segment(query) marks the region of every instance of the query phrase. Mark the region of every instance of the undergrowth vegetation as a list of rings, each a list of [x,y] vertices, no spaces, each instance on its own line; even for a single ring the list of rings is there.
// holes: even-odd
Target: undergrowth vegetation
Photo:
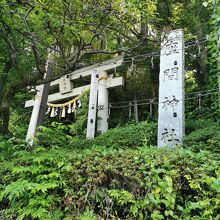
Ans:
[[[90,1],[60,0],[34,0],[28,1],[0,0],[0,167],[0,220],[169,220],[220,220],[220,119],[219,96],[220,50],[218,43],[220,31],[220,0],[138,0]],[[172,123],[170,118],[167,122],[176,129],[175,123],[181,118],[179,114],[183,109],[186,117],[186,134],[182,145],[175,148],[157,148],[157,127],[158,109],[161,103],[160,95],[165,97],[163,109],[175,112]],[[107,112],[109,129],[105,134],[96,133],[93,140],[85,140],[88,114],[90,108],[97,112],[97,120],[106,120],[99,111]],[[33,147],[24,142],[32,110],[39,121],[47,107],[52,106],[45,103],[47,99],[57,107],[49,108],[43,122],[34,135]],[[97,88],[93,98],[98,102],[89,105],[89,91],[81,93],[87,86]],[[179,29],[184,31],[184,44],[177,35],[171,38],[170,31]],[[182,76],[186,79],[183,88],[172,89]],[[24,108],[24,102],[37,98],[33,108]],[[162,95],[161,88],[161,73],[167,86]],[[76,103],[76,95],[80,94],[81,106]],[[89,76],[94,73],[97,77],[94,83]],[[176,141],[180,138],[172,132],[172,138]],[[105,100],[103,104],[101,93],[105,90]],[[173,100],[166,96],[173,90]],[[88,120],[96,126],[96,120]],[[185,94],[184,100],[178,95]],[[38,86],[46,82],[46,86]],[[160,51],[166,51],[158,56]],[[166,60],[159,58],[167,56]]]
[[[208,122],[202,121],[195,123],[187,122],[187,135],[185,139],[184,148],[170,149],[159,149],[153,146],[156,142],[156,125],[145,122],[137,125],[128,125],[124,127],[110,130],[105,134],[99,136],[92,140],[81,140],[72,138],[67,127],[55,123],[49,128],[44,127],[38,138],[42,141],[34,148],[27,147],[22,141],[17,139],[1,140],[0,152],[0,213],[1,219],[35,220],[82,219],[163,219],[219,219],[220,195],[220,163],[218,159],[220,142],[219,137],[219,125],[213,122],[208,123],[210,128],[204,126]]]
[[[196,152],[198,152],[201,150],[208,150],[214,153],[219,153],[215,155],[217,156],[220,155],[220,125],[219,123],[205,120],[204,121],[200,121],[194,124],[190,123],[189,126],[188,130],[191,131],[185,138],[184,143],[185,147],[191,149]]]
[[[156,134],[157,129],[156,124],[152,123],[142,122],[143,123],[135,124],[127,124],[129,125],[123,127],[119,127],[115,129],[111,129],[107,132],[96,137],[95,139],[91,140],[80,140],[76,141],[74,138],[71,142],[71,146],[76,146],[82,148],[86,148],[92,145],[111,147],[116,149],[121,148],[133,148],[141,146],[144,144],[151,145],[156,145],[156,140],[157,132]]]

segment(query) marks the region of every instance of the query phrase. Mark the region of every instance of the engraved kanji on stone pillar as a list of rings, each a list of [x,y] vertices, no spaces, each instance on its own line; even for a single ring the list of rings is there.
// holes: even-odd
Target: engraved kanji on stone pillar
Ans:
[[[184,64],[184,47],[183,32],[180,28],[179,30],[175,30],[165,34],[162,37],[161,49],[160,60],[160,66],[159,89],[159,103],[158,134],[158,147],[173,147],[182,143],[182,139],[184,135],[185,126],[184,105],[184,81],[185,77]]]

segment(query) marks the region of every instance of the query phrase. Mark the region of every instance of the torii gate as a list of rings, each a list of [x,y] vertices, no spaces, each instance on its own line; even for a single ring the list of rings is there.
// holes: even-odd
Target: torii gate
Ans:
[[[85,89],[90,88],[90,95],[89,108],[87,128],[87,138],[94,138],[95,133],[97,101],[98,103],[98,115],[97,130],[102,133],[108,131],[108,89],[123,86],[124,84],[124,77],[117,77],[113,78],[113,76],[109,77],[107,71],[114,69],[119,66],[123,63],[123,56],[119,56],[115,58],[108,60],[104,62],[92,65],[75,71],[62,77],[59,79],[51,82],[49,89],[52,94],[45,93],[45,85],[41,85],[36,87],[38,91],[35,99],[26,101],[25,107],[33,107],[32,114],[26,138],[27,143],[34,138],[36,131],[36,127],[40,124],[36,122],[38,122],[40,117],[42,117],[42,109],[46,103],[55,103],[60,101],[64,101],[75,97],[81,94]],[[81,79],[85,79],[91,77],[91,84],[75,88],[74,87],[74,80]],[[52,93],[52,91],[56,91],[56,89],[59,89],[59,92]],[[49,67],[47,71],[52,71]],[[42,104],[42,100],[44,100],[44,104]]]

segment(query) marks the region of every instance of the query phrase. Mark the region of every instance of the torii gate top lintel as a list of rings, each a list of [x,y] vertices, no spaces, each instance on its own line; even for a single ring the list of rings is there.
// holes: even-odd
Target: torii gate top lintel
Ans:
[[[51,82],[50,85],[50,90],[54,90],[55,88],[59,87],[60,92],[54,93],[49,95],[48,98],[48,102],[53,103],[57,101],[62,101],[71,98],[80,94],[88,85],[86,86],[82,86],[77,88],[73,88],[73,84],[72,81],[82,78],[90,77],[93,71],[101,72],[110,70],[122,65],[124,55],[122,55],[112,59],[96,64],[77,70],[62,77],[61,78]],[[114,78],[110,78],[108,79],[106,84],[107,88],[115,87],[120,86],[124,84],[124,80],[123,77],[118,77]],[[25,102],[25,107],[30,107],[34,105],[34,100],[29,100]],[[42,85],[38,86],[37,85],[37,90],[42,86]]]
[[[113,59],[108,60],[100,63],[91,65],[77,70],[72,72],[73,73],[66,74],[69,75],[70,80],[74,80],[78,79],[82,77],[90,76],[91,75],[91,71],[95,70],[100,71],[105,71],[113,69],[121,65],[122,65],[123,61],[124,54]],[[60,79],[59,79],[52,82],[51,81],[51,86],[53,86],[60,83]]]

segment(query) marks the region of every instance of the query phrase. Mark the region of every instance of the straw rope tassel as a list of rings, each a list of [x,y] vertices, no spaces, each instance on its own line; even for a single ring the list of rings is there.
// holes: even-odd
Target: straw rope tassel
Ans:
[[[81,108],[82,107],[81,100],[79,98],[77,102],[78,102],[78,107]]]
[[[61,117],[64,118],[65,116],[66,111],[65,106],[62,108],[62,113]]]
[[[50,113],[51,109],[50,105],[47,110],[46,115],[48,115]]]
[[[75,112],[76,108],[76,103],[75,102],[73,103],[72,112]]]
[[[71,104],[69,104],[68,107],[67,113],[70,114],[72,111]]]
[[[59,111],[58,107],[56,107],[55,110],[54,116],[56,117],[58,115],[58,111]]]
[[[55,108],[53,107],[51,111],[50,117],[55,117]]]

